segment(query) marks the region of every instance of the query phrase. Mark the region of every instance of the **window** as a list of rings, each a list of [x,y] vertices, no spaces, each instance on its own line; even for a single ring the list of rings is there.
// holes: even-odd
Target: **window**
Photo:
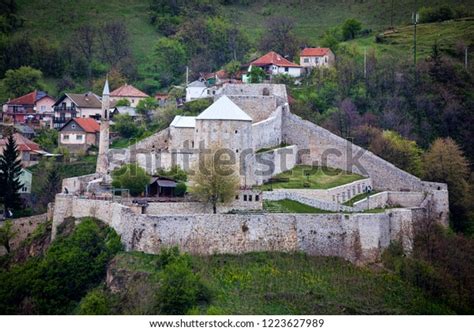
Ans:
[[[285,67],[285,72],[289,72],[289,68],[287,67]]]
[[[246,201],[247,201],[247,195],[244,194],[243,196],[243,200]]]
[[[235,198],[235,200],[239,200],[239,195],[236,195]]]
[[[76,124],[72,124],[71,127],[73,129],[77,128],[76,127]]]
[[[252,201],[252,195],[249,195],[249,201]]]
[[[305,63],[309,63],[309,58],[304,58],[303,62]]]
[[[45,112],[46,110],[46,106],[42,105],[40,108],[41,112]]]
[[[235,134],[239,133],[238,132],[238,130],[235,130]]]
[[[83,135],[77,135],[76,138],[76,140],[81,141],[83,140]]]
[[[255,197],[255,201],[259,201],[260,199],[259,200],[259,195],[256,195]]]
[[[239,151],[240,150],[236,149],[236,153],[239,153]]]
[[[65,134],[64,136],[63,134],[63,140],[69,140],[69,135]]]
[[[27,192],[27,187],[25,186],[23,187],[22,188],[22,192]]]

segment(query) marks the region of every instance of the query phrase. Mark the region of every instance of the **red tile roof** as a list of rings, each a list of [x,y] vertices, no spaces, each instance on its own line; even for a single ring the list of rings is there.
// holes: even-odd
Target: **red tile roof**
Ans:
[[[36,101],[36,97],[37,91],[33,91],[33,92],[27,94],[11,100],[7,103],[9,104],[20,105],[34,105]]]
[[[14,133],[13,136],[16,143],[17,147],[20,152],[30,151],[31,152],[41,151],[42,150],[39,145],[28,139],[22,135],[18,133]],[[8,138],[9,137],[5,137],[2,139],[0,139],[0,149],[1,151],[6,144],[7,144]]]
[[[330,50],[329,48],[306,48],[301,51],[300,56],[314,56],[318,57],[326,55]]]
[[[95,119],[91,118],[73,118],[72,120],[76,122],[85,132],[89,133],[93,133],[100,132],[100,126]],[[67,124],[67,123],[63,126],[64,128]]]
[[[142,97],[144,98],[149,97],[148,95],[131,85],[126,84],[116,89],[110,93],[110,96],[115,97]]]
[[[272,51],[252,62],[251,61],[251,65],[260,66],[272,65],[276,65],[280,67],[301,67],[301,66],[286,59],[282,56],[275,52]]]

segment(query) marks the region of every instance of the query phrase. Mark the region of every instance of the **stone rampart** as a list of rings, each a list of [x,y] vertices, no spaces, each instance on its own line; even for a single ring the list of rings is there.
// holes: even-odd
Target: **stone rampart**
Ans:
[[[194,254],[236,254],[259,251],[282,251],[286,252],[301,251],[313,255],[339,256],[354,262],[372,262],[378,259],[382,250],[389,245],[390,240],[399,239],[409,232],[414,213],[411,209],[398,209],[376,214],[266,214],[262,213],[246,214],[217,214],[167,215],[154,216],[142,214],[136,209],[130,208],[114,202],[84,199],[80,199],[71,195],[58,194],[56,198],[53,223],[53,239],[59,226],[67,216],[78,218],[89,216],[97,218],[113,227],[121,236],[122,242],[127,250],[135,250],[151,253],[158,253],[163,247],[178,246],[181,250]],[[408,237],[406,244],[411,243]]]

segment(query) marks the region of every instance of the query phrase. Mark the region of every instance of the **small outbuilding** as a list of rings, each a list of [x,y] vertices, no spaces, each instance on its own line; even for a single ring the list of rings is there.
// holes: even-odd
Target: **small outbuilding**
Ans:
[[[162,177],[152,177],[147,187],[146,192],[146,196],[151,197],[175,197],[175,189],[177,185],[177,182],[171,179]]]

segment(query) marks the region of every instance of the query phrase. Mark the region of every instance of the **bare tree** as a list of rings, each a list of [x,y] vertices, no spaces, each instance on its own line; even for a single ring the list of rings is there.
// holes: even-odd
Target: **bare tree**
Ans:
[[[260,49],[263,51],[268,51],[272,50],[286,57],[293,58],[296,54],[298,50],[298,41],[296,37],[293,33],[295,23],[293,19],[286,17],[271,17],[266,23],[266,31],[261,40],[260,45]]]
[[[118,66],[131,57],[130,42],[130,37],[127,28],[123,22],[110,22],[104,24],[100,30],[99,36],[101,55],[102,60],[112,67]]]
[[[76,30],[74,36],[75,43],[77,46],[77,48],[86,61],[87,65],[87,76],[90,86],[92,83],[92,63],[95,53],[96,39],[97,31],[93,26],[89,25],[83,25]]]

